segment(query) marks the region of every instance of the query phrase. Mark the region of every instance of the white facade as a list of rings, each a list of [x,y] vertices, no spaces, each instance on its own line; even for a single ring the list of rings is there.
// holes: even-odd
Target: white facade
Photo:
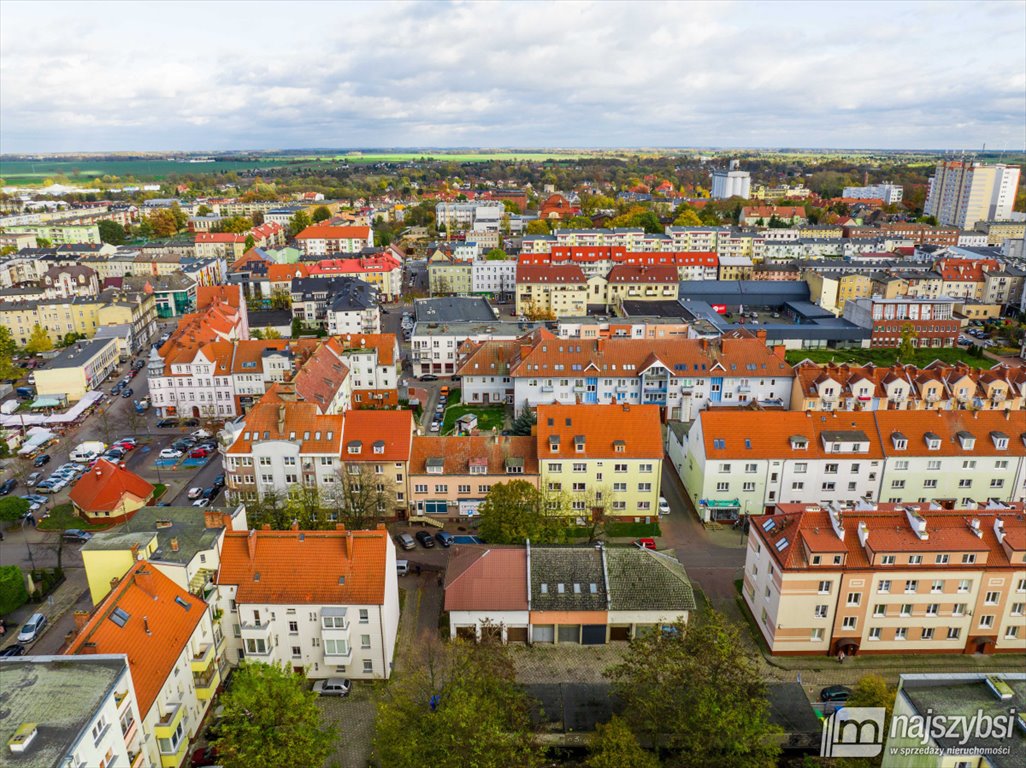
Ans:
[[[880,184],[864,186],[859,186],[845,187],[842,193],[842,197],[849,198],[872,199],[881,199],[886,205],[895,204],[901,201],[903,196],[903,186],[885,182]]]
[[[929,190],[924,209],[926,214],[935,216],[940,224],[956,226],[962,229],[972,229],[980,221],[1007,220],[1011,218],[1014,201],[1021,169],[1001,164],[986,165],[969,161],[938,162],[935,174],[930,180]]]
[[[515,293],[516,285],[517,262],[513,259],[500,261],[477,260],[472,263],[471,268],[472,292],[476,294],[483,293],[491,294],[506,293]]]
[[[740,197],[747,200],[750,196],[751,178],[749,172],[739,170],[739,162],[732,159],[727,170],[720,169],[713,171],[711,197],[715,199],[725,199],[733,197]]]
[[[505,211],[505,205],[500,201],[479,201],[475,202],[440,202],[436,204],[436,223],[440,226],[445,225],[446,231],[467,230],[472,229],[478,220],[488,223],[493,222],[497,225]]]
[[[507,323],[490,325],[478,322],[462,323],[457,322],[444,324],[417,322],[411,337],[411,349],[410,358],[414,376],[419,377],[427,373],[450,376],[456,371],[459,347],[464,341],[509,340],[515,339],[522,335],[523,331],[518,325]]]
[[[326,310],[327,327],[329,335],[340,335],[350,333],[360,334],[381,332],[380,310],[377,305],[368,308],[345,311],[334,311],[329,304]]]

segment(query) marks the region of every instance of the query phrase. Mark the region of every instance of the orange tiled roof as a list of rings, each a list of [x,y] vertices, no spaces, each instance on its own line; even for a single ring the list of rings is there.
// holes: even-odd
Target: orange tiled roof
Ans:
[[[372,349],[377,353],[377,365],[394,365],[396,361],[397,341],[395,334],[347,334],[330,337],[326,342],[340,355],[344,356],[353,352]]]
[[[242,287],[238,285],[217,285],[213,286],[197,286],[196,310],[201,310],[209,306],[219,303],[225,304],[236,309],[240,308],[243,300]]]
[[[230,266],[229,271],[233,272],[241,270],[251,263],[258,262],[269,262],[268,258],[260,253],[257,248],[252,248],[246,252]]]
[[[1026,411],[975,410],[940,411],[879,411],[874,413],[886,454],[898,457],[913,452],[934,456],[1026,456]],[[908,438],[908,451],[895,450],[889,436],[897,432]],[[998,449],[991,433],[1000,433],[1008,437],[1008,446],[1004,449]],[[972,448],[963,448],[958,433],[967,433],[976,439]],[[928,450],[927,435],[931,433],[940,437],[939,450]]]
[[[607,276],[608,282],[618,284],[624,283],[639,284],[675,284],[679,282],[677,270],[673,265],[626,265],[622,264],[612,267]]]
[[[283,440],[298,444],[302,454],[327,454],[340,455],[343,425],[343,415],[322,415],[314,402],[268,402],[260,401],[246,414],[244,427],[227,452],[234,455],[251,453],[254,444],[274,440]]]
[[[444,610],[527,610],[527,551],[525,547],[515,546],[474,546],[456,545],[451,549],[445,577]]]
[[[369,226],[341,226],[321,224],[309,226],[296,235],[296,240],[317,239],[331,240],[336,239],[349,239],[368,240],[371,231]]]
[[[525,265],[518,265],[516,280],[518,284],[567,284],[571,283],[584,284],[588,281],[578,265],[547,265],[543,266]]]
[[[487,460],[487,474],[507,476],[505,460],[512,457],[524,459],[523,474],[529,475],[538,474],[537,452],[535,438],[528,436],[495,436],[480,435],[476,436],[451,436],[447,437],[413,436],[409,468],[410,474],[426,474],[428,458],[444,458],[444,475],[470,474],[470,460]],[[520,475],[509,475],[510,480],[517,479]]]
[[[537,409],[536,448],[539,461],[551,459],[638,459],[649,458],[661,460],[663,455],[659,407],[654,405],[626,405],[539,405]],[[584,450],[576,451],[575,438],[584,436]]]
[[[992,271],[1000,271],[1001,265],[998,261],[991,259],[941,259],[934,263],[933,269],[940,274],[943,280],[954,282],[982,282],[986,273]]]
[[[101,458],[91,470],[83,474],[71,489],[70,498],[73,503],[87,513],[110,512],[116,511],[126,495],[145,502],[154,493],[155,487],[139,476],[116,463]]]
[[[320,344],[315,349],[293,378],[296,394],[306,402],[315,404],[321,412],[325,412],[351,372],[331,346],[327,344]]]
[[[346,413],[341,457],[343,462],[356,461],[378,461],[409,462],[412,443],[413,427],[412,412],[407,410],[357,410]],[[375,446],[379,448],[380,452],[375,452]]]
[[[386,572],[391,541],[386,530],[360,531],[252,531],[246,532],[228,532],[224,537],[217,583],[221,585],[237,585],[235,600],[240,603],[342,605],[379,605],[384,603],[386,578],[395,576]]]
[[[293,264],[268,264],[267,275],[269,282],[285,282],[297,277],[308,277],[310,273],[308,265],[299,263]]]
[[[853,455],[870,459],[880,459],[884,455],[877,432],[873,412],[837,411],[808,413],[799,411],[779,412],[716,409],[703,411],[699,415],[707,460],[733,458],[765,459],[786,457],[791,458],[826,458],[840,455],[824,449],[823,432],[861,432],[868,443],[868,449]],[[791,437],[803,437],[807,445],[803,448],[792,447]]]
[[[1001,510],[982,506],[970,509],[946,510],[932,503],[878,504],[860,508],[840,509],[838,518],[844,530],[843,541],[834,531],[829,512],[818,505],[780,504],[773,515],[753,516],[751,526],[756,535],[766,543],[768,550],[783,569],[800,570],[811,567],[803,549],[814,553],[829,552],[847,553],[844,566],[826,567],[816,566],[815,570],[863,569],[882,570],[889,568],[908,570],[909,564],[886,566],[871,564],[871,553],[926,552],[989,552],[985,568],[1012,568],[1007,551],[1022,552],[1026,547],[1026,521],[1023,517],[1023,506],[1020,501]],[[912,529],[905,509],[912,509],[925,520],[928,538],[922,540]],[[956,569],[963,570],[968,566],[953,558],[949,565],[928,564],[930,570]],[[999,541],[993,525],[997,519],[1001,520],[1005,535],[1003,543]],[[969,523],[974,518],[980,521],[980,537],[971,531]],[[860,523],[869,536],[864,547],[859,536]]]
[[[144,718],[151,708],[206,612],[207,606],[202,600],[182,589],[160,571],[145,562],[137,562],[93,612],[88,622],[74,638],[64,654],[123,654],[127,656],[140,712]],[[128,615],[121,627],[111,616],[116,608]]]
[[[309,274],[312,276],[334,274],[355,274],[391,272],[401,268],[401,262],[392,255],[383,253],[372,256],[338,259],[328,259],[319,261],[309,266]]]
[[[747,206],[742,209],[741,218],[744,219],[755,217],[768,219],[774,216],[781,218],[805,217],[806,213],[804,207],[794,206]]]

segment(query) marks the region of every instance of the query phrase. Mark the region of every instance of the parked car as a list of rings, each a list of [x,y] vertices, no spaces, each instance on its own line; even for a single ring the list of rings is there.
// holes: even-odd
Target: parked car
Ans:
[[[134,393],[132,388],[128,387],[122,391],[121,396],[123,398],[128,398],[132,397]]]
[[[397,544],[404,550],[410,550],[415,549],[416,543],[413,537],[407,533],[401,533],[396,535],[395,539]]]
[[[47,623],[46,617],[40,613],[34,613],[23,626],[17,637],[19,643],[32,643],[38,638]]]
[[[182,438],[171,443],[172,448],[183,452],[190,449],[195,445],[195,441],[190,438]]]
[[[207,488],[202,491],[202,498],[212,501],[220,491],[220,487],[212,486]]]
[[[128,450],[135,448],[138,444],[138,440],[133,437],[126,437],[119,440],[114,444],[116,445],[124,447]]]
[[[409,572],[409,560],[397,560],[396,563],[398,576],[406,576]]]
[[[38,494],[30,494],[20,497],[27,501],[31,504],[46,504],[48,500],[46,497]]]
[[[179,426],[179,420],[175,418],[165,418],[160,420],[155,424],[159,428],[173,428]]]
[[[225,485],[225,474],[218,474],[214,479],[213,483],[214,487],[223,488]]]
[[[17,480],[13,478],[9,478],[3,482],[0,486],[0,496],[4,496],[10,494],[14,489],[17,485]]]
[[[653,538],[649,537],[643,537],[635,540],[633,544],[638,547],[643,549],[656,550],[656,544]]]
[[[182,451],[174,448],[165,448],[159,453],[159,458],[164,459],[175,459],[179,458],[183,455]]]
[[[92,538],[93,534],[89,532],[78,529],[66,529],[63,534],[63,538],[67,541],[79,543],[84,543],[88,541]]]
[[[438,432],[440,428],[440,421],[435,420],[431,422],[429,429],[430,432]]]
[[[444,531],[439,531],[435,533],[435,538],[442,547],[447,548],[451,546],[454,542],[455,538],[452,534]]]
[[[851,695],[852,689],[843,685],[834,685],[823,688],[820,693],[820,700],[824,702],[841,703],[847,702]]]
[[[32,487],[38,483],[42,477],[43,473],[38,471],[30,473],[26,480],[26,484],[28,487]]]
[[[191,759],[191,765],[197,768],[208,766],[213,766],[217,764],[219,760],[218,753],[216,749],[210,746],[197,748],[192,754]]]
[[[670,508],[668,503],[666,499],[662,496],[660,496],[658,504],[659,514],[662,515],[670,515]]]
[[[119,382],[114,385],[110,391],[111,396],[116,396],[120,394],[123,388],[123,384]]]
[[[26,651],[25,646],[18,644],[14,644],[0,651],[0,658],[12,657],[16,657],[24,655]]]
[[[126,454],[126,451],[116,446],[112,446],[102,457],[112,461],[117,462],[124,458]]]
[[[199,420],[194,418],[190,418],[182,421],[181,426],[189,428],[190,427],[195,427],[199,426]]]
[[[419,380],[423,382],[429,382],[438,380],[438,376],[433,374],[422,374]]]
[[[432,548],[436,545],[434,539],[430,533],[426,531],[418,531],[415,535],[415,537],[424,548]]]
[[[351,682],[349,679],[337,678],[330,678],[328,679],[318,680],[314,685],[313,689],[316,694],[324,696],[347,696],[351,689]]]
[[[56,481],[48,479],[38,483],[35,487],[37,492],[48,493],[55,493],[52,489]]]
[[[145,365],[145,361],[141,359],[136,359],[132,364],[132,369],[137,371],[142,369]]]
[[[191,433],[192,437],[198,440],[209,438],[213,437],[212,433],[204,429],[198,429]]]
[[[51,461],[51,456],[47,454],[40,454],[34,459],[33,464],[34,467],[41,467],[45,465]]]
[[[209,505],[212,499],[206,498],[200,498],[193,502],[192,506],[197,507],[205,507]]]
[[[200,487],[194,487],[189,490],[187,494],[187,498],[191,500],[199,498],[203,493],[203,489]]]
[[[209,456],[212,451],[208,448],[203,446],[199,446],[194,448],[190,450],[189,455],[190,458],[205,458]]]

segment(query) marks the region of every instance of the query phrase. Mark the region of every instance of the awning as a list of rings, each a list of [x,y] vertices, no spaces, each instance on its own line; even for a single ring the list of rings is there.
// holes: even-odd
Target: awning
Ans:
[[[50,397],[39,397],[30,406],[31,409],[52,408],[60,407],[61,403],[58,399]]]

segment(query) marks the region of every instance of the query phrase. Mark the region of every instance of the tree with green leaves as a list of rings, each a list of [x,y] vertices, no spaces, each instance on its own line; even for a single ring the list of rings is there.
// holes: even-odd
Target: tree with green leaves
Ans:
[[[334,728],[323,726],[315,694],[307,689],[305,676],[294,672],[286,665],[271,665],[245,660],[234,672],[231,686],[222,694],[219,703],[222,708],[220,734],[211,744],[218,752],[218,762],[226,768],[274,768],[285,765],[321,766],[333,748],[336,736]]]
[[[0,521],[7,522],[16,522],[22,518],[25,513],[29,510],[30,505],[28,501],[16,496],[5,496],[0,499]]]
[[[679,621],[667,630],[651,632],[632,641],[622,661],[607,671],[615,692],[624,702],[624,716],[634,733],[656,748],[670,768],[702,768],[713,765],[728,768],[774,768],[780,750],[778,742],[779,729],[770,722],[766,690],[755,660],[743,643],[738,627],[717,611],[712,611],[700,617],[693,614],[689,625]]]
[[[101,220],[98,224],[99,235],[102,242],[114,245],[119,245],[124,243],[127,237],[126,229],[118,222],[110,220]]]
[[[18,353],[18,346],[9,328],[5,326],[0,326],[0,357],[11,358]]]
[[[674,220],[673,225],[678,226],[702,226],[702,222],[699,216],[694,210],[689,208],[681,212]]]
[[[256,246],[256,240],[252,234],[248,234],[245,239],[244,243],[244,247],[247,252],[252,249]]]
[[[542,219],[536,219],[528,222],[525,228],[525,233],[529,235],[546,235],[550,233],[550,229],[548,223]]]
[[[264,329],[262,336],[263,339],[281,339],[282,335],[279,331],[269,325]]]
[[[331,210],[326,206],[322,205],[315,208],[311,216],[313,223],[317,223],[331,219]]]
[[[655,755],[643,749],[627,723],[620,717],[615,715],[607,724],[598,724],[589,745],[589,755],[585,763],[586,768],[659,768],[660,762]]]
[[[37,323],[34,326],[25,347],[26,352],[33,354],[37,354],[52,350],[54,345],[46,329]]]
[[[910,323],[907,323],[901,327],[901,335],[898,350],[898,358],[903,362],[908,364],[913,362],[916,352],[915,340],[918,338],[918,334],[914,326]]]
[[[24,575],[20,567],[13,565],[0,566],[0,616],[10,613],[25,603],[29,599]]]
[[[513,434],[519,436],[529,436],[533,427],[537,422],[537,417],[535,412],[530,406],[525,403],[524,407],[514,419],[511,426]]]
[[[565,513],[565,505],[558,500],[549,499],[541,490],[523,479],[493,484],[479,508],[480,523],[478,529],[482,538],[491,543],[500,544],[522,544],[527,540],[538,543],[563,543],[566,539],[570,520]]]
[[[376,764],[393,768],[463,768],[468,765],[477,768],[539,768],[542,764],[542,750],[534,743],[527,696],[515,682],[515,671],[507,649],[496,641],[485,641],[479,644],[459,641],[442,646],[436,642],[425,648],[425,659],[415,665],[410,673],[393,679],[384,690],[378,702],[374,741]]]
[[[209,216],[213,214],[213,209],[209,206],[205,204],[202,204],[197,207],[196,211],[196,215],[201,217],[205,216]]]
[[[36,237],[36,244],[38,248],[48,248],[52,247],[52,243],[49,239],[41,237]]]
[[[506,260],[508,257],[507,253],[502,248],[494,248],[485,253],[485,260],[492,261]]]
[[[287,228],[288,237],[293,237],[300,232],[311,225],[311,221],[309,216],[305,211],[301,210],[292,215]]]

